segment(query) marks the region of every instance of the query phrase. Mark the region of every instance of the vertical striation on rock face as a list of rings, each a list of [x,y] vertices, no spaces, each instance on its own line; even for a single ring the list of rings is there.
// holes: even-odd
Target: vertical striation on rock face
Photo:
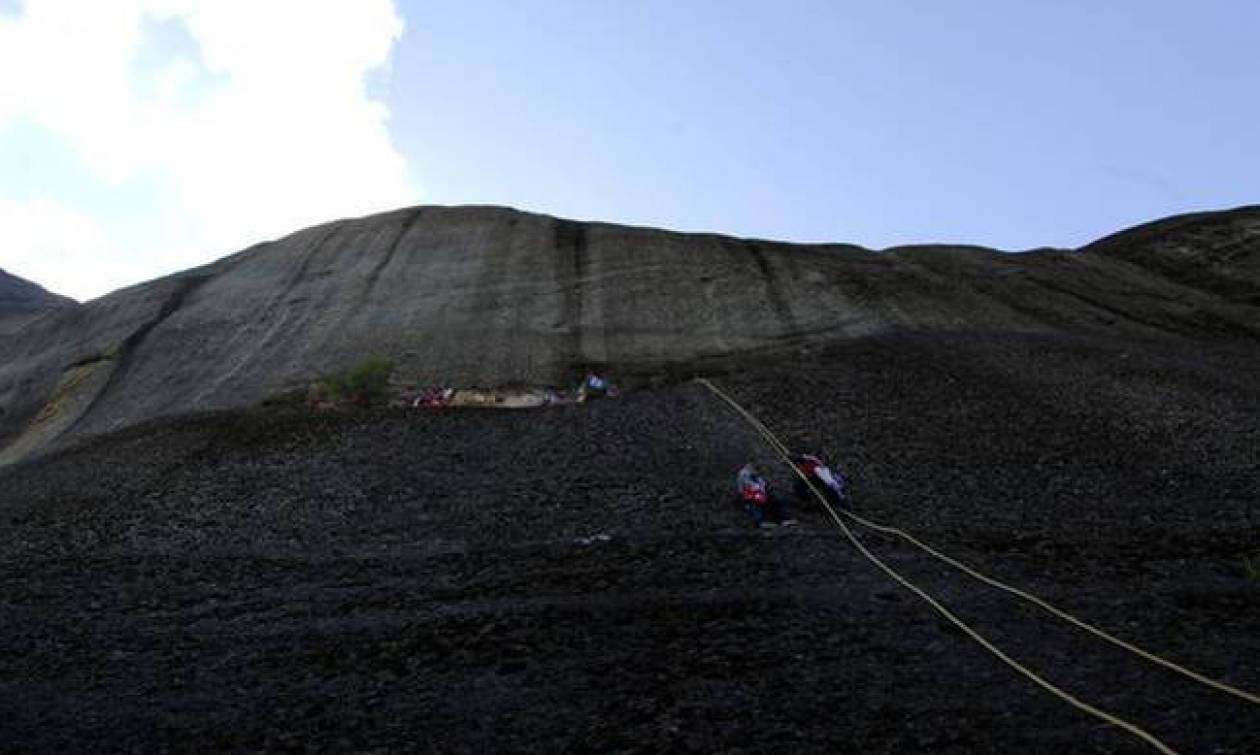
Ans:
[[[973,247],[907,247],[878,253],[847,245],[799,245],[573,221],[491,207],[419,207],[312,227],[195,269],[116,292],[81,306],[65,302],[0,335],[0,432],[8,462],[71,438],[174,413],[248,405],[369,357],[390,357],[402,378],[422,383],[483,386],[515,381],[564,385],[587,363],[644,372],[747,353],[782,350],[892,330],[1066,331],[1139,337],[1204,336],[1255,339],[1260,330],[1255,287],[1260,210],[1248,209],[1171,221],[1105,239],[1079,252],[1041,250],[1014,255]]]

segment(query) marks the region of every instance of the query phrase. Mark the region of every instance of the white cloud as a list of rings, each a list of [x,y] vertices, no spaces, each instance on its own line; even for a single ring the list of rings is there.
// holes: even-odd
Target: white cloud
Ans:
[[[105,187],[122,187],[133,181],[153,182],[164,188],[165,209],[152,223],[180,230],[145,234],[133,228],[112,228],[118,250],[161,261],[152,274],[194,264],[317,222],[396,207],[415,201],[404,160],[389,140],[387,107],[367,96],[364,75],[385,65],[403,27],[392,0],[205,0],[119,0],[85,3],[74,0],[28,0],[20,16],[0,16],[0,118],[25,117],[61,136],[93,178]],[[139,55],[158,33],[183,26],[195,49],[172,52],[153,60]],[[146,238],[177,239],[172,249],[146,249]],[[54,276],[39,281],[53,288],[67,288]],[[113,220],[102,213],[97,223],[108,228]]]
[[[0,199],[0,227],[4,232],[5,253],[3,266],[8,272],[46,285],[55,280],[57,292],[77,298],[98,290],[103,286],[119,286],[127,278],[101,267],[102,259],[108,257],[113,245],[105,228],[91,218],[51,200],[41,198],[18,201]]]

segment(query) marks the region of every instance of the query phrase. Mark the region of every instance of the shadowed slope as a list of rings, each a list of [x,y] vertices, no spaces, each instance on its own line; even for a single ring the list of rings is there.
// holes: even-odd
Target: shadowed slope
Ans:
[[[17,331],[36,318],[49,311],[70,308],[76,306],[76,302],[68,298],[51,293],[34,283],[0,269],[0,335]]]
[[[526,412],[408,411],[326,414],[260,409],[156,421],[0,471],[0,749],[47,752],[277,751],[312,746],[359,752],[1139,753],[1145,746],[1055,700],[1012,673],[864,562],[815,508],[800,507],[801,527],[763,536],[733,501],[733,472],[748,458],[763,462],[777,490],[790,480],[747,426],[698,385],[632,392],[621,399]],[[1148,344],[1049,335],[919,334],[859,339],[794,356],[757,358],[714,378],[795,448],[817,450],[848,472],[861,514],[913,531],[936,546],[1154,651],[1238,686],[1260,690],[1260,604],[1244,559],[1260,557],[1260,492],[1254,451],[1260,441],[1260,359],[1254,349],[1171,340]],[[1151,666],[953,573],[889,539],[864,535],[871,547],[1011,653],[1071,692],[1141,724],[1182,752],[1251,753],[1260,730],[1256,709]]]

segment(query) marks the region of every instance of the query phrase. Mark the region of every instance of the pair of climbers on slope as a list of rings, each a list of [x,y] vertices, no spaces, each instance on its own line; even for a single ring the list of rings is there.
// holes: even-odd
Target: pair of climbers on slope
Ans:
[[[742,467],[737,474],[736,483],[740,500],[759,528],[770,528],[778,525],[791,526],[797,523],[783,497],[771,495],[768,482],[753,463],[749,462]],[[834,506],[849,507],[849,500],[846,481],[843,475],[833,470],[815,454],[797,454],[790,457],[792,463],[808,482],[796,476],[794,490],[796,497],[806,501],[813,490],[824,496]]]

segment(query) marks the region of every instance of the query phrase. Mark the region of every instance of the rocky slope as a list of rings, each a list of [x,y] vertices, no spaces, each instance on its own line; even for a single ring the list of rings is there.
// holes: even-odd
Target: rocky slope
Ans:
[[[33,320],[48,312],[73,308],[77,304],[72,300],[49,292],[37,284],[14,275],[0,268],[0,336],[14,333],[20,330]]]
[[[1260,690],[1260,361],[1256,266],[1260,251],[1260,209],[1166,219],[1075,250],[1006,255],[984,249],[809,247],[564,221],[491,208],[420,208],[314,228],[209,265],[46,315],[0,338],[0,390],[8,464],[0,475],[0,751],[683,752],[881,753],[1150,752],[1148,746],[1057,701],[1003,666],[868,564],[814,507],[801,506],[799,529],[759,533],[732,499],[733,471],[748,458],[762,461],[779,491],[789,480],[747,425],[685,375],[708,374],[795,447],[822,452],[849,473],[859,509],[1166,657],[1253,692]],[[1019,660],[1079,697],[1133,721],[1181,752],[1251,753],[1260,734],[1258,710],[1128,655],[971,581],[889,538],[865,532],[867,545]],[[648,385],[618,400],[517,412],[384,410],[319,413],[283,404],[165,417],[244,404],[374,354],[394,357],[406,378],[457,383],[570,380],[581,363],[600,362]]]
[[[315,414],[272,407],[155,421],[0,471],[0,750],[18,752],[207,752],[660,753],[1150,753],[1147,745],[1056,700],[1001,664],[866,562],[814,507],[800,506],[801,527],[763,535],[732,500],[734,470],[747,458],[761,460],[779,490],[789,479],[743,422],[695,383],[632,392],[621,399],[525,412],[394,411]],[[818,450],[849,472],[860,512],[892,524],[1149,649],[1229,683],[1260,692],[1260,421],[1260,355],[1253,346],[1036,334],[877,335],[708,372],[795,447]],[[1247,755],[1260,739],[1260,710],[1146,663],[960,575],[890,538],[864,533],[870,547],[1018,659],[1080,698],[1130,719],[1181,752]]]
[[[167,414],[244,406],[370,356],[392,357],[403,379],[439,384],[566,383],[586,364],[606,364],[625,377],[740,354],[785,350],[899,330],[1100,333],[1135,338],[1257,339],[1260,327],[1254,272],[1260,255],[1260,211],[1254,208],[1184,218],[1109,239],[1079,251],[1040,250],[1017,255],[965,247],[914,247],[875,252],[844,245],[797,245],[578,222],[490,207],[421,207],[311,228],[190,271],[132,287],[0,335],[0,465],[74,439]]]

